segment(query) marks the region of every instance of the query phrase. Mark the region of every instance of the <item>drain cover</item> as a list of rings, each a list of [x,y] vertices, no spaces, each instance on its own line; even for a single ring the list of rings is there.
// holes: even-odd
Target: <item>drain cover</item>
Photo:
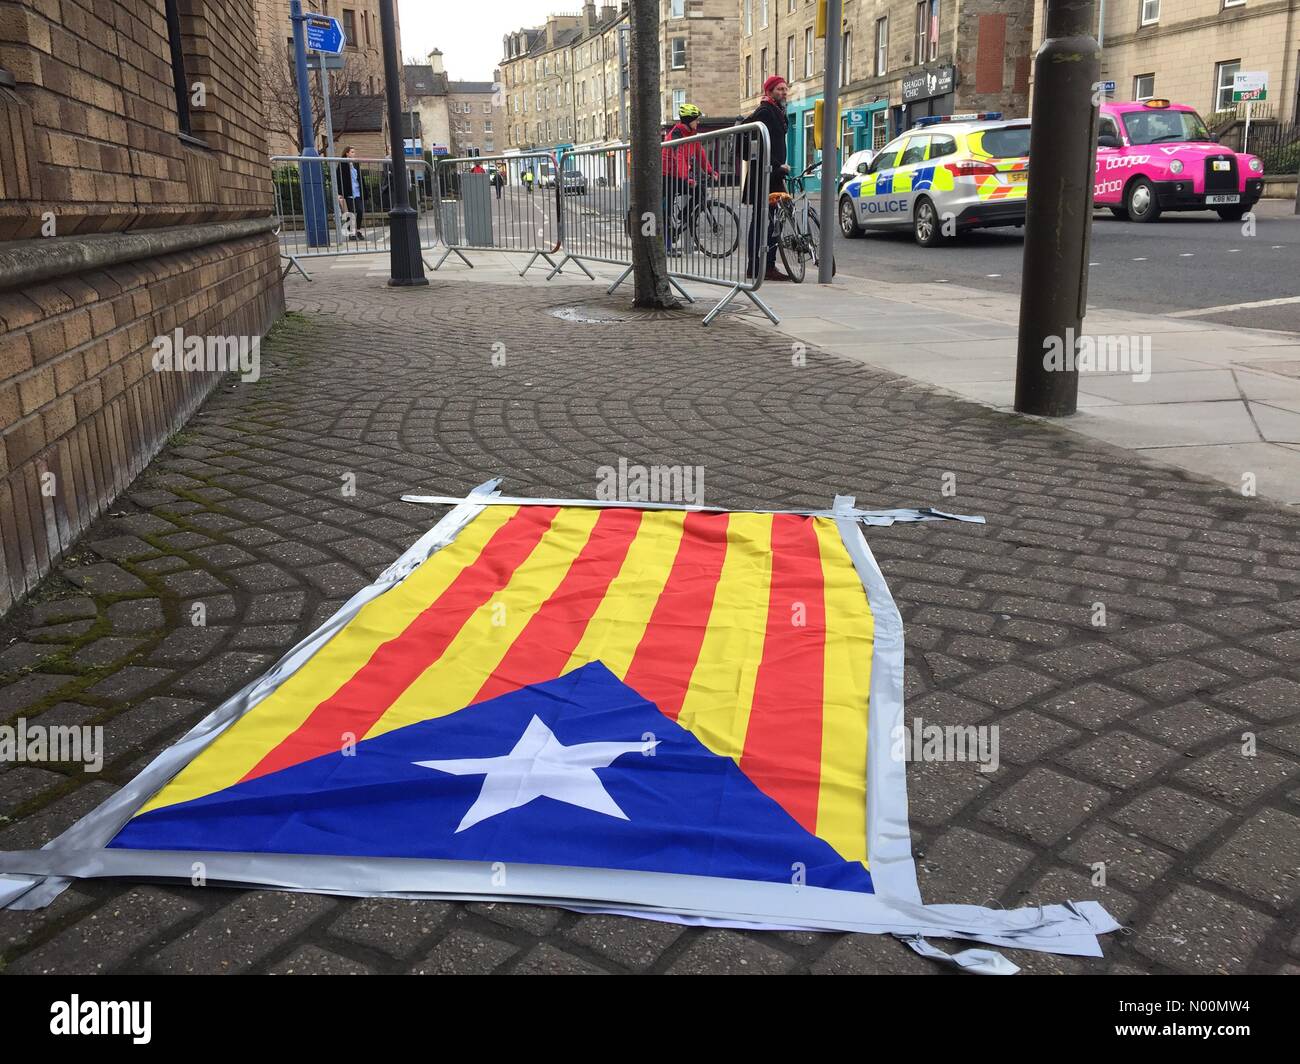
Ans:
[[[552,308],[547,312],[560,320],[572,322],[595,324],[608,323],[618,323],[628,321],[634,315],[609,308],[591,305],[577,305]]]

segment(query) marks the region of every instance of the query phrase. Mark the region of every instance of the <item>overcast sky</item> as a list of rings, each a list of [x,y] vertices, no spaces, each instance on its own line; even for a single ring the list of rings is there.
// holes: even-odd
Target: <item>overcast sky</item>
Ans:
[[[502,57],[504,35],[524,27],[544,24],[546,16],[553,13],[574,13],[581,10],[584,0],[426,0],[398,0],[403,58],[423,58],[433,48],[441,49],[448,74],[455,80],[491,80],[493,70]]]

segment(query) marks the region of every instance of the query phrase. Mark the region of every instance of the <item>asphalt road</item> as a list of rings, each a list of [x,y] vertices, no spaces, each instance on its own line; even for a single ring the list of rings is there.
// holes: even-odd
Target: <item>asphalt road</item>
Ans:
[[[1120,221],[1103,211],[1094,216],[1088,301],[1095,306],[1161,313],[1226,308],[1195,315],[1195,319],[1259,328],[1300,332],[1300,219],[1290,201],[1266,201],[1256,207],[1255,235],[1244,235],[1244,223],[1226,223],[1211,213],[1167,214],[1151,225]],[[978,230],[941,249],[923,249],[907,233],[870,233],[860,239],[837,242],[837,264],[844,273],[886,281],[949,282],[987,290],[1020,291],[1023,248],[1022,229]],[[1288,298],[1288,303],[1243,308],[1239,305]]]

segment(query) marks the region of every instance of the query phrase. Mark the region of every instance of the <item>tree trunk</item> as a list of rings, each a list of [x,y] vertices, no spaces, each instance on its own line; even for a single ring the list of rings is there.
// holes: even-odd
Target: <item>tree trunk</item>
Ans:
[[[631,236],[634,285],[634,307],[675,308],[680,306],[670,287],[663,235],[662,182],[659,87],[660,73],[659,38],[659,0],[630,0],[630,132],[632,184],[628,223]]]

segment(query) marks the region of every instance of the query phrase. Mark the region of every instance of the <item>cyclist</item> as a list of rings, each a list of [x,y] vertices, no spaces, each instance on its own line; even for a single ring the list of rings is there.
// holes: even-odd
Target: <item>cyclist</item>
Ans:
[[[719,173],[711,164],[702,143],[696,142],[673,148],[665,147],[662,152],[664,207],[666,250],[670,254],[676,253],[672,245],[673,234],[672,213],[675,197],[685,192],[684,217],[689,218],[699,208],[702,192],[695,175],[697,168],[704,170],[710,178],[717,179]],[[684,102],[678,109],[679,119],[668,131],[665,142],[689,137],[697,133],[702,114],[699,106]]]

